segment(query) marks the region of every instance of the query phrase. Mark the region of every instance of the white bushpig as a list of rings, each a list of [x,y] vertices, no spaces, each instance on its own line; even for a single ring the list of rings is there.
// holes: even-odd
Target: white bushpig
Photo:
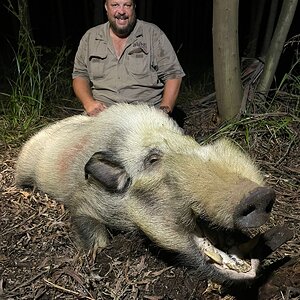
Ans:
[[[213,231],[219,229],[231,231],[241,230],[262,225],[267,221],[275,199],[273,190],[264,186],[263,178],[258,169],[249,157],[240,149],[224,138],[209,145],[199,145],[192,137],[186,136],[173,120],[159,110],[142,105],[120,104],[109,108],[95,117],[90,117],[81,115],[68,118],[43,129],[34,136],[24,145],[17,162],[16,179],[17,184],[22,186],[33,185],[66,204],[71,214],[73,224],[81,239],[83,246],[89,249],[103,248],[109,243],[107,228],[126,230],[140,229],[153,241],[163,248],[183,255],[188,265],[193,266],[210,278],[218,282],[247,280],[255,278],[259,263],[257,259],[247,260],[242,257],[240,251],[236,245],[225,247],[215,242]]]

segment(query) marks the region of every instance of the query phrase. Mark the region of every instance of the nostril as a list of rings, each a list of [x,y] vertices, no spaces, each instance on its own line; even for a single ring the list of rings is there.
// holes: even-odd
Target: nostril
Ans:
[[[255,205],[250,205],[242,212],[241,216],[245,217],[246,216],[255,211],[256,209]]]
[[[273,190],[267,187],[258,187],[250,192],[247,196],[243,198],[237,206],[233,217],[234,219],[235,226],[241,229],[251,228],[260,226],[264,224],[268,219],[272,210],[273,205],[275,200],[275,194]]]
[[[274,201],[270,201],[266,207],[266,211],[267,213],[271,213],[273,207]]]

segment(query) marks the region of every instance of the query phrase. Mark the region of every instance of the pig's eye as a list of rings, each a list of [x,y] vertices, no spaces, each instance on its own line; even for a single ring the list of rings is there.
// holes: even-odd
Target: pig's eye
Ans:
[[[162,156],[162,152],[156,149],[154,149],[150,151],[150,152],[147,156],[144,161],[144,167],[147,168],[156,165],[160,160]]]
[[[159,160],[159,156],[155,155],[151,156],[151,157],[148,161],[149,164],[151,165],[158,161]]]

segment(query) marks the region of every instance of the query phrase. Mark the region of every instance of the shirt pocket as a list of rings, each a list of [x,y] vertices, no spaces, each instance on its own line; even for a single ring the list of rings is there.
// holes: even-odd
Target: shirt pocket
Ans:
[[[90,78],[95,80],[96,79],[103,78],[105,74],[105,66],[107,59],[107,48],[101,47],[103,49],[98,49],[101,51],[96,51],[99,53],[91,54],[89,57],[89,70]]]
[[[141,48],[138,48],[133,50],[128,53],[128,70],[133,74],[139,76],[144,76],[150,72],[151,70],[150,56],[149,54],[144,52]]]
[[[138,53],[134,53],[130,55],[130,51],[128,57],[128,66],[127,64],[128,71],[131,75],[139,84],[147,86],[152,86],[157,84],[159,80],[158,75],[155,69],[152,65],[151,63],[150,54],[142,51]]]

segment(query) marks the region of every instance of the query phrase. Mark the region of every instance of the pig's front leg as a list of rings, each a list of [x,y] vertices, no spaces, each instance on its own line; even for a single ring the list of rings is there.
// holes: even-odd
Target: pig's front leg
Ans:
[[[72,223],[76,231],[79,236],[84,248],[90,250],[96,251],[105,248],[109,243],[109,239],[107,230],[105,226],[98,220],[90,216],[86,215],[76,215],[72,217]]]

